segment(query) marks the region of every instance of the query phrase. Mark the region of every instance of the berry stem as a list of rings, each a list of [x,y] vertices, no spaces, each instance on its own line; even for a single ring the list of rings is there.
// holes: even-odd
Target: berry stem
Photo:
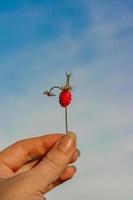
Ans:
[[[53,88],[54,89],[57,89],[62,90],[62,88],[58,86],[55,86],[53,87],[48,91],[43,92],[43,94],[45,94],[49,96],[56,96],[56,95],[52,93]]]
[[[68,115],[67,111],[67,107],[65,107],[65,120],[66,132],[67,135],[68,131],[68,118],[67,113]]]
[[[49,91],[50,94],[53,89],[57,89],[62,90],[61,87],[57,86],[53,86],[55,87],[52,87]]]

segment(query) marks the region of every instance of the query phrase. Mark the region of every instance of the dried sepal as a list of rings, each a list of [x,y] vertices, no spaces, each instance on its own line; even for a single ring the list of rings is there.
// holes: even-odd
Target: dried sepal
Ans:
[[[48,96],[56,96],[54,93],[50,92],[48,90],[46,91],[45,91],[42,93]]]

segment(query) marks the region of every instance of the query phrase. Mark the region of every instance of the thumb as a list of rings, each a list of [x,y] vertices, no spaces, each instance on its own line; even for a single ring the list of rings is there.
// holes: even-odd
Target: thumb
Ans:
[[[40,162],[32,169],[30,174],[31,184],[35,186],[35,190],[36,189],[40,191],[45,192],[48,186],[58,179],[63,173],[67,166],[70,162],[75,151],[76,145],[76,135],[73,133],[69,132],[59,140],[57,142]]]

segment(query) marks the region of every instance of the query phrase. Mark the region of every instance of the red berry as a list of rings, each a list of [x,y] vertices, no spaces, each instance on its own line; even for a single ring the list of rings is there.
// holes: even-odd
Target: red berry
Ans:
[[[67,90],[64,90],[60,93],[59,98],[60,105],[63,107],[67,107],[71,102],[71,98],[72,96],[70,90],[66,89]]]

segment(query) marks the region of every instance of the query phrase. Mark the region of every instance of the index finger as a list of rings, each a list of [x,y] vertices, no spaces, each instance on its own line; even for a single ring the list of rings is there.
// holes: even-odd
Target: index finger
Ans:
[[[44,155],[63,135],[64,134],[49,134],[51,135],[46,135],[38,137],[21,140],[3,150],[3,151],[0,152],[0,162],[1,162],[5,165],[11,169],[15,172],[16,171],[25,163],[33,157]]]

